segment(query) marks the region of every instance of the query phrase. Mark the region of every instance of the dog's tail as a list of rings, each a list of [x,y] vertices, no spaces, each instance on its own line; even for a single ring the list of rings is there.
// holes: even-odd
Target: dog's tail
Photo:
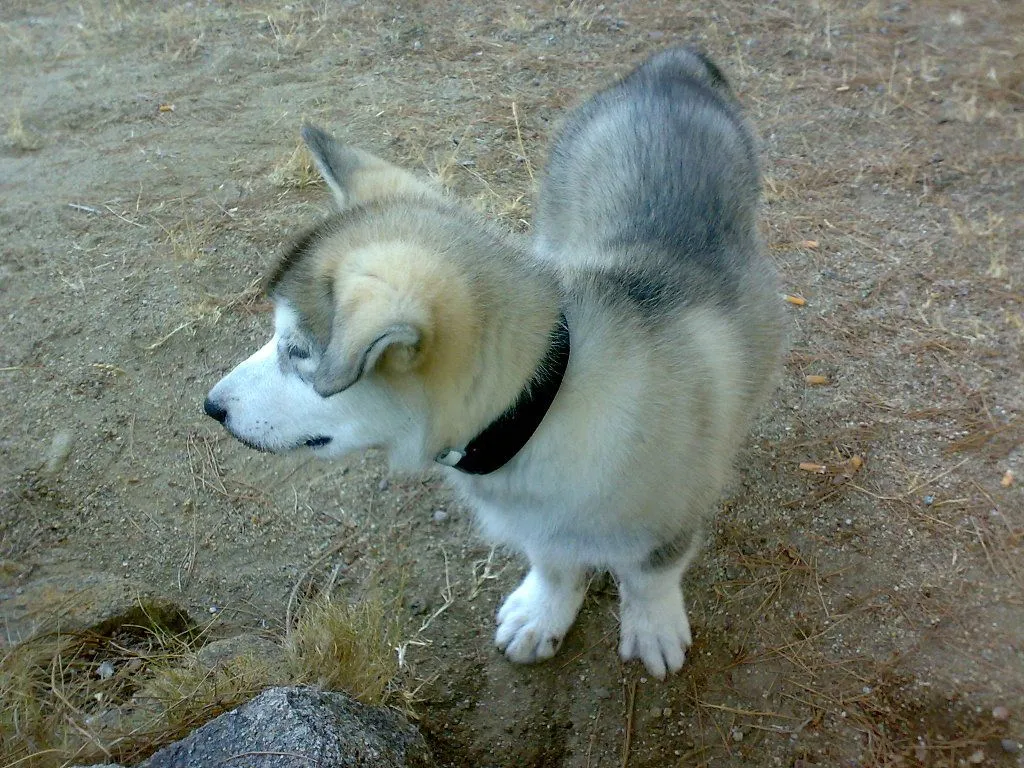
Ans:
[[[697,49],[685,47],[667,49],[651,57],[633,72],[627,79],[637,78],[654,82],[684,80],[696,81],[730,99],[734,97],[729,81],[716,64],[705,54]]]

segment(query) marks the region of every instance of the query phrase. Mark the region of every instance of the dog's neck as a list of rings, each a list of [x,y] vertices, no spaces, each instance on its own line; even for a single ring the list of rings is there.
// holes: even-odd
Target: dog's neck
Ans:
[[[541,423],[558,392],[568,364],[570,352],[570,334],[565,316],[560,312],[558,321],[550,333],[548,350],[536,368],[533,375],[512,404],[462,448],[447,448],[438,454],[434,461],[469,474],[483,475],[496,471],[505,465],[525,446]]]
[[[450,275],[443,292],[431,301],[444,336],[436,339],[429,376],[423,377],[430,406],[423,458],[428,462],[453,450],[463,453],[477,437],[511,410],[524,417],[530,409],[517,409],[525,390],[540,392],[538,373],[554,367],[546,360],[553,352],[554,330],[561,325],[559,306],[563,300],[554,275],[525,260],[519,263],[505,263],[468,281]]]

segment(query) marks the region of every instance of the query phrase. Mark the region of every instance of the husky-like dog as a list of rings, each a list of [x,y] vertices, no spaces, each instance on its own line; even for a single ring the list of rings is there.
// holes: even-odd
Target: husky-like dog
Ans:
[[[302,134],[340,210],[301,237],[267,278],[267,290],[276,307],[274,337],[212,388],[204,409],[245,445],[278,453],[306,446],[323,458],[381,446],[395,469],[414,470],[437,464],[476,512],[484,534],[527,555],[531,570],[498,611],[496,643],[513,662],[536,662],[554,655],[582,604],[589,570],[611,570],[621,595],[621,657],[640,660],[658,678],[681,667],[691,638],[680,579],[700,546],[703,523],[716,506],[753,414],[770,390],[785,336],[775,272],[762,251],[757,225],[761,181],[754,143],[720,70],[701,54],[677,48],[657,54],[571,115],[553,147],[540,193],[532,242],[509,235],[455,204],[432,184],[307,126]]]

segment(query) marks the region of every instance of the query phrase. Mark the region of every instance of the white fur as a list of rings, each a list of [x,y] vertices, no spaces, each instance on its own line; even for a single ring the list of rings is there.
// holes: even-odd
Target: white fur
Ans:
[[[655,677],[664,678],[666,673],[678,671],[683,665],[686,650],[691,643],[691,632],[684,604],[680,582],[685,565],[647,573],[634,569],[618,572],[621,604],[620,656],[625,660],[640,659]]]
[[[239,440],[255,448],[271,452],[283,452],[302,447],[310,438],[329,437],[329,444],[309,449],[320,457],[332,458],[373,447],[387,448],[395,467],[422,467],[424,422],[422,403],[418,404],[370,381],[361,381],[328,399],[318,395],[307,378],[316,367],[316,353],[304,360],[289,361],[286,350],[297,330],[297,315],[286,303],[280,302],[275,309],[275,333],[270,341],[250,357],[238,365],[211,390],[209,397],[228,410],[225,427]]]
[[[585,571],[580,568],[564,568],[551,563],[534,565],[521,584],[504,602],[497,616],[498,625],[494,643],[512,660],[521,663],[531,663],[549,658],[554,655],[574,620],[585,595]]]

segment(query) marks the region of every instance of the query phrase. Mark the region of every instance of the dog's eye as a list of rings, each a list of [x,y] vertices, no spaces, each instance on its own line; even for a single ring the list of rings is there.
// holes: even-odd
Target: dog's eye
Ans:
[[[310,354],[308,350],[304,348],[296,346],[289,346],[287,349],[288,358],[301,360],[309,358]]]

